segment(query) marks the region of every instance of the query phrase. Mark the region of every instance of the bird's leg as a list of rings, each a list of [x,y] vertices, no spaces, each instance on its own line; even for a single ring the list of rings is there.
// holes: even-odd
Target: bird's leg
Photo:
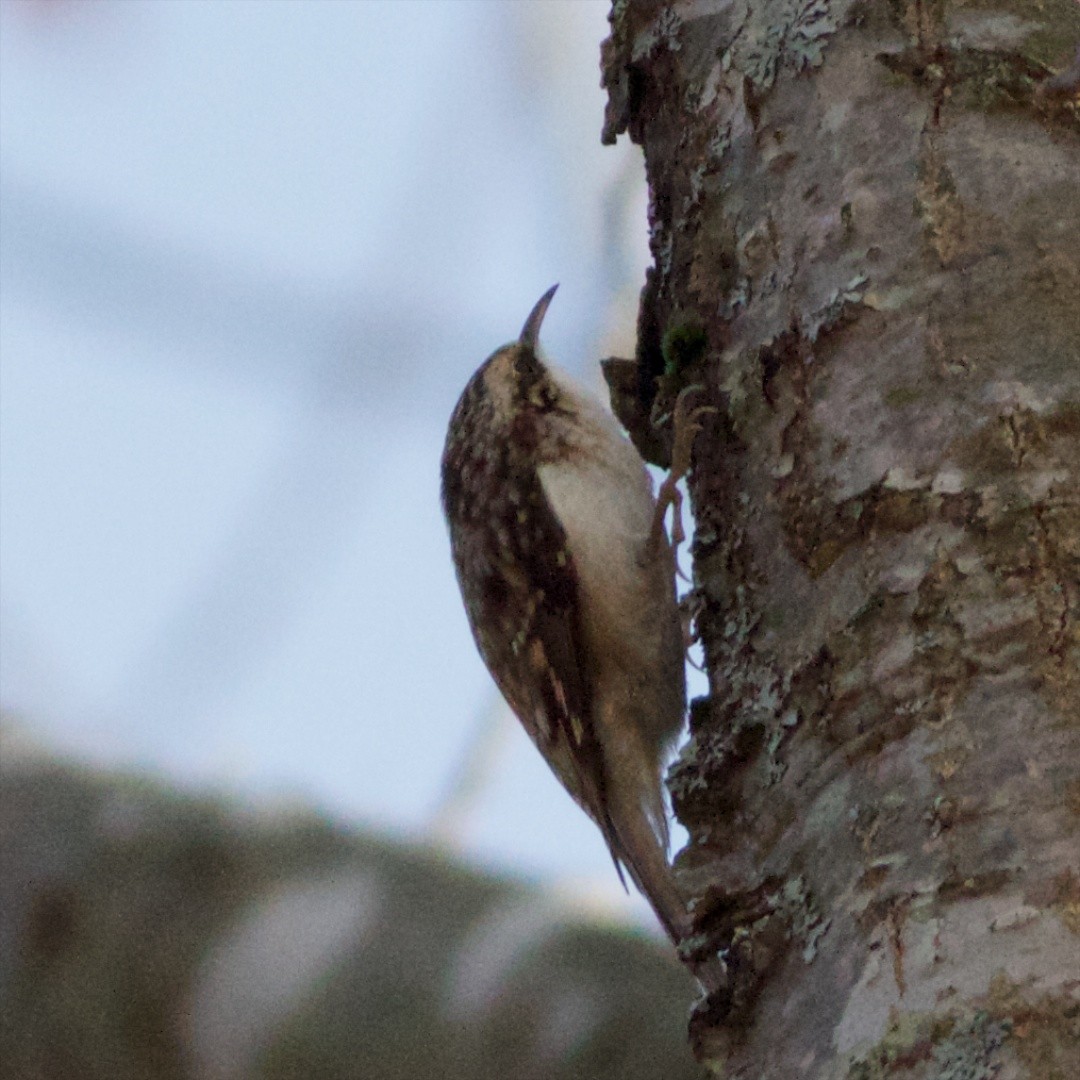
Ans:
[[[679,599],[679,609],[684,648],[688,662],[698,671],[705,672],[705,667],[697,662],[690,653],[690,649],[700,638],[700,634],[697,630],[696,622],[703,603],[703,597],[697,589],[691,589]]]
[[[655,511],[647,547],[647,557],[652,558],[659,552],[661,541],[665,535],[665,517],[669,506],[673,508],[671,542],[677,572],[684,577],[678,566],[678,550],[685,537],[681,519],[682,495],[677,483],[690,471],[693,445],[697,434],[702,428],[700,417],[717,411],[714,407],[705,405],[691,408],[689,398],[705,389],[698,384],[683,389],[677,397],[673,415],[673,442],[671,466],[658,491]]]

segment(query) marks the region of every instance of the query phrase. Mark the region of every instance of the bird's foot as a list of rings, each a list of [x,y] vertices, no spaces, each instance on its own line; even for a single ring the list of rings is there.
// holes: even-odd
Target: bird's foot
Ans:
[[[665,517],[669,506],[673,509],[670,540],[677,573],[687,581],[678,564],[678,548],[686,538],[682,522],[682,508],[683,496],[677,484],[690,472],[694,442],[702,428],[701,417],[717,411],[715,407],[707,405],[691,406],[690,397],[704,392],[704,387],[696,384],[684,388],[677,397],[673,414],[673,443],[670,468],[659,488],[649,541],[649,554],[655,558],[665,533]]]

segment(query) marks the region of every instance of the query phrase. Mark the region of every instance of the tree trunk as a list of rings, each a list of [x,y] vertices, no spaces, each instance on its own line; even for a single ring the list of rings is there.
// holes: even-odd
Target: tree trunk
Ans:
[[[625,129],[644,148],[651,194],[652,267],[642,296],[636,364],[607,362],[614,405],[640,447],[663,465],[665,423],[680,387],[701,384],[700,399],[716,409],[698,440],[690,489],[697,515],[693,599],[711,690],[691,708],[691,737],[669,778],[675,808],[691,837],[677,864],[694,902],[700,952],[721,956],[726,983],[694,1014],[698,1054],[724,1076],[752,1078],[1075,1077],[1080,1075],[1080,108],[1076,92],[1080,7],[1074,0],[616,0],[604,53],[608,142]]]

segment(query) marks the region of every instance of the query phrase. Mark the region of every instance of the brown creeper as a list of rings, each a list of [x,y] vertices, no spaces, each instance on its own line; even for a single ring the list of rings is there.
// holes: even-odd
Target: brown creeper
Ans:
[[[442,495],[457,576],[474,639],[501,692],[567,791],[599,826],[622,877],[622,866],[650,901],[670,937],[677,943],[689,932],[689,918],[667,860],[668,833],[661,779],[663,760],[682,726],[686,701],[683,636],[675,589],[675,560],[663,526],[664,503],[657,505],[643,460],[609,414],[570,378],[543,363],[537,352],[540,326],[555,291],[554,286],[535,304],[518,340],[494,352],[470,379],[452,415],[442,460]]]

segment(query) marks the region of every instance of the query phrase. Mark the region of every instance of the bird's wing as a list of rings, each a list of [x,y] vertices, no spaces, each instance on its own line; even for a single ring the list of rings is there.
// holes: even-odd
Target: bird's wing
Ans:
[[[604,759],[590,711],[589,659],[580,621],[579,581],[565,534],[537,478],[523,484],[519,476],[513,505],[485,506],[482,513],[457,515],[451,530],[453,554],[475,641],[501,692],[564,786],[600,827],[614,854],[620,847],[607,811],[604,789]],[[512,522],[494,538],[495,521]]]

